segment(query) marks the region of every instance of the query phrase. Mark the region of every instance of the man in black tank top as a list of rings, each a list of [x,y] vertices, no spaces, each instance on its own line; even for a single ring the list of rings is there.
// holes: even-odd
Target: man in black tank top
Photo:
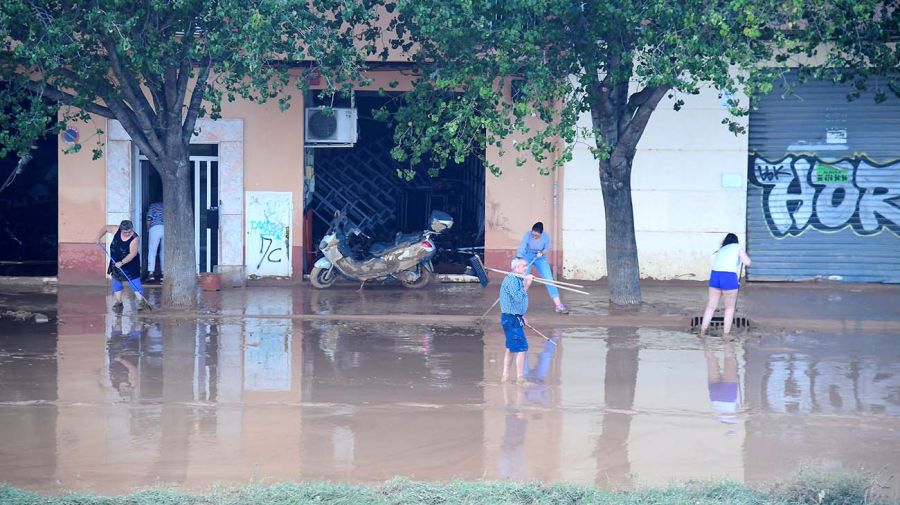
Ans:
[[[123,220],[118,227],[114,225],[102,226],[96,242],[102,246],[102,240],[107,233],[113,234],[113,239],[110,244],[109,253],[111,257],[108,267],[107,272],[112,278],[112,291],[116,301],[112,308],[117,312],[121,312],[123,308],[122,295],[124,284],[129,284],[134,292],[139,295],[138,311],[147,308],[141,282],[140,237],[134,232],[133,223],[129,220]]]

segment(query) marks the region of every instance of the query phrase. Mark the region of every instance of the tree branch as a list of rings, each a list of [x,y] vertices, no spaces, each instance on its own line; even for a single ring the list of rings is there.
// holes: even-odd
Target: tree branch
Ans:
[[[47,84],[42,84],[37,81],[26,80],[28,81],[18,83],[23,87],[37,94],[42,94],[47,97],[63,104],[80,108],[92,114],[115,120],[116,116],[110,108],[94,103],[80,103],[78,97],[72,94],[64,92]]]
[[[633,116],[634,112],[648,100],[656,89],[648,86],[631,95],[628,100],[628,115]]]
[[[613,157],[623,157],[630,162],[633,160],[638,142],[640,139],[653,112],[661,100],[669,91],[669,87],[658,87],[649,89],[654,90],[646,96],[646,100],[638,107],[621,136],[617,144],[613,153]]]
[[[143,130],[138,124],[133,112],[128,107],[122,99],[113,99],[108,103],[109,107],[115,114],[115,119],[119,120],[126,131],[131,137],[133,142],[137,145],[142,154],[148,157],[151,163],[156,165],[159,159],[165,151],[161,149],[157,150],[148,140],[144,135]]]
[[[114,44],[108,41],[104,41],[104,46],[114,74],[119,82],[119,86],[122,90],[127,101],[131,103],[130,109],[136,122],[141,128],[148,143],[158,152],[164,152],[163,145],[160,139],[152,117],[154,112],[142,90],[132,74],[126,71],[122,65]]]
[[[186,97],[188,81],[191,73],[192,66],[190,61],[185,54],[177,75],[176,94],[174,102],[170,104],[171,108],[170,111],[174,119],[176,115],[180,120],[181,116],[181,112],[184,106],[184,102]]]
[[[197,119],[209,76],[212,62],[208,55],[206,60],[199,74],[194,87],[182,129],[182,139],[185,145],[189,143],[194,131],[196,120]]]
[[[181,38],[181,62],[178,69],[174,101],[170,103],[170,111],[173,120],[177,116],[180,121],[187,90],[187,86],[193,66],[189,56],[190,50],[193,46],[195,42],[195,21],[193,17],[188,21],[188,26]]]

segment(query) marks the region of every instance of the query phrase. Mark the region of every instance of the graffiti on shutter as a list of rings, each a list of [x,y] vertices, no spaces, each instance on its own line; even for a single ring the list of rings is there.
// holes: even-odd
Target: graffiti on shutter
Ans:
[[[769,161],[760,157],[751,158],[750,184],[762,188],[762,208],[770,233],[777,238],[798,236],[809,228],[825,231],[836,231],[849,227],[859,235],[879,234],[885,227],[900,237],[900,162],[884,165],[880,165],[866,158],[843,159],[835,162],[827,162],[813,156],[792,156],[776,161]]]

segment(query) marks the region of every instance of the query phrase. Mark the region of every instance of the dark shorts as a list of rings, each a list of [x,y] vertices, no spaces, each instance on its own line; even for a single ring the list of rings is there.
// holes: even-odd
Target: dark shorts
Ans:
[[[528,345],[524,330],[524,324],[521,315],[501,314],[501,323],[506,339],[506,348],[511,352],[524,352],[528,350]]]
[[[708,287],[719,289],[723,291],[737,290],[739,287],[739,281],[736,273],[732,272],[725,272],[712,270],[710,276]]]

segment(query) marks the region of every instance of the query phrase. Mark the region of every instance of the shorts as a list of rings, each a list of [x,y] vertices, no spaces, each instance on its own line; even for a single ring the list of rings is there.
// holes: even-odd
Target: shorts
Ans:
[[[524,352],[528,350],[528,343],[524,331],[524,323],[521,315],[505,314],[501,314],[501,323],[506,339],[506,348],[511,352],[515,353],[520,352]]]
[[[709,287],[719,289],[723,291],[739,290],[739,281],[736,273],[732,272],[717,271],[713,270],[710,275],[709,283]]]
[[[734,382],[714,382],[708,384],[709,397],[711,401],[716,402],[716,401],[723,402],[736,402],[738,395],[738,384]]]
[[[130,284],[132,291],[138,293],[143,297],[143,292],[142,285],[140,279],[131,279]],[[111,284],[113,294],[123,290],[125,284],[121,281],[113,277]]]

